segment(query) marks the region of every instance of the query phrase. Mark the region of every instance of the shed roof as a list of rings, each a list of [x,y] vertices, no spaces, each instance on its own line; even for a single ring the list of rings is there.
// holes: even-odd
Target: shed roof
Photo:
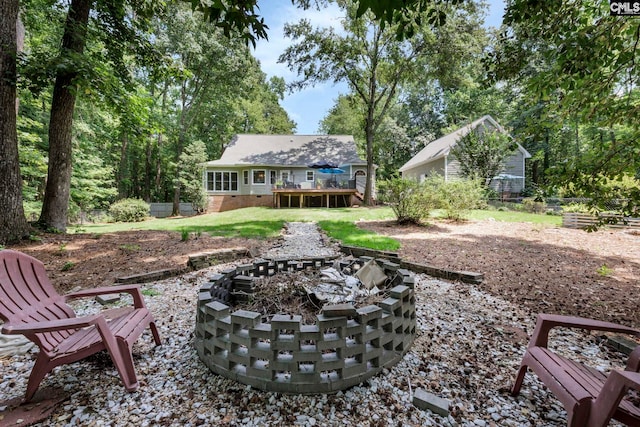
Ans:
[[[399,169],[402,172],[449,155],[450,150],[460,139],[468,134],[472,130],[481,125],[489,126],[497,130],[502,133],[507,133],[490,115],[486,115],[444,136],[429,143],[419,152]],[[526,159],[532,156],[519,144],[517,144],[518,148],[523,154]]]
[[[272,166],[305,166],[321,160],[326,160],[339,165],[356,164],[367,164],[358,155],[353,137],[349,135],[274,135],[252,134],[239,134],[234,136],[224,151],[220,159],[207,162],[206,166],[245,166],[249,165]]]

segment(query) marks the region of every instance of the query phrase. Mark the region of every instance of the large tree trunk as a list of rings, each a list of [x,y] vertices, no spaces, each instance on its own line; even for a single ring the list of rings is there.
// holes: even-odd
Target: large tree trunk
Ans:
[[[118,198],[121,199],[129,197],[130,185],[127,185],[127,179],[129,178],[128,169],[127,155],[128,151],[128,138],[125,130],[123,130],[121,138],[120,157],[119,165],[117,173]]]
[[[47,182],[41,215],[39,221],[40,227],[66,232],[68,206],[70,194],[70,186],[72,167],[72,126],[76,98],[75,91],[75,83],[78,73],[75,69],[63,68],[57,74],[53,93],[50,118],[49,137],[49,157]],[[61,56],[82,55],[86,42],[86,33],[89,14],[93,0],[72,0],[65,25],[65,30],[62,41]]]
[[[2,183],[0,187],[0,245],[16,241],[29,235],[29,227],[24,214],[22,194],[22,182],[20,174],[18,150],[16,100],[16,66],[18,13],[19,5],[18,0],[2,0],[0,4],[0,154],[0,179]]]

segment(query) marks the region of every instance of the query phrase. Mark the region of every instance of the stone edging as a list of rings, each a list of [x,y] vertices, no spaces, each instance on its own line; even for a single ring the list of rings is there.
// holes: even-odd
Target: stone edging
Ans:
[[[484,276],[482,273],[450,270],[439,268],[425,264],[415,263],[402,260],[397,253],[393,252],[382,251],[352,246],[340,245],[341,251],[346,254],[356,256],[370,256],[376,258],[382,258],[398,264],[402,268],[408,269],[414,272],[427,274],[433,277],[441,278],[454,281],[458,280],[465,283],[478,284],[484,280]]]
[[[220,289],[234,293],[241,287],[245,292],[251,279],[284,271],[298,271],[332,265],[331,259],[314,258],[310,260],[286,260],[262,261],[237,267],[212,276],[211,281],[200,290],[195,331],[195,347],[200,358],[213,372],[266,391],[307,394],[336,392],[361,383],[384,369],[395,365],[409,349],[416,335],[416,318],[413,274],[385,260],[376,260],[391,280],[392,287],[388,298],[377,304],[356,309],[353,316],[332,316],[329,309],[317,316],[316,324],[310,325],[302,324],[300,315],[280,314],[273,316],[270,323],[263,323],[260,313],[242,310],[231,313],[231,308],[212,295],[226,298],[228,293],[217,293]],[[372,258],[362,256],[359,261],[363,264]]]
[[[123,277],[116,278],[116,283],[126,284],[145,283],[156,281],[183,274],[187,272],[202,269],[241,258],[252,257],[250,250],[244,247],[235,247],[233,248],[226,248],[204,252],[189,255],[186,266],[160,270]]]

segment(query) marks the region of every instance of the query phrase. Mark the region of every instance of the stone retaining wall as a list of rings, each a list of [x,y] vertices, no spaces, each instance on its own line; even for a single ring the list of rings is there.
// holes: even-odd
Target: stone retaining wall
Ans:
[[[332,259],[321,259],[259,261],[222,272],[213,276],[208,284],[202,288],[199,295],[195,333],[195,345],[200,359],[215,373],[267,391],[308,394],[336,392],[358,384],[397,363],[410,347],[416,335],[416,318],[413,274],[386,260],[376,260],[388,276],[392,287],[387,298],[378,304],[358,308],[352,316],[331,316],[319,313],[315,325],[302,324],[300,315],[278,314],[273,316],[270,323],[263,323],[260,313],[242,310],[233,311],[222,300],[234,294],[246,294],[251,279],[284,271],[298,271],[332,265]],[[372,258],[362,257],[358,260],[363,264]]]

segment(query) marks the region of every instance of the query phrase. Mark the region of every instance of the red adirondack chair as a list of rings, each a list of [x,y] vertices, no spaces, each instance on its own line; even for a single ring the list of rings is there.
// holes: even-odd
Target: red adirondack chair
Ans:
[[[161,340],[152,315],[145,306],[138,285],[115,286],[84,290],[63,296],[56,292],[48,277],[43,264],[38,260],[25,254],[10,250],[0,250],[0,318],[5,322],[1,331],[6,334],[22,334],[37,345],[40,350],[28,381],[25,400],[31,400],[43,378],[56,366],[77,361],[103,350],[107,350],[122,380],[127,391],[134,391],[138,386],[130,347],[148,326],[151,331],[156,345],[161,345]],[[77,318],[73,309],[65,303],[70,299],[114,293],[130,293],[133,298],[133,306],[103,311],[98,314]]]
[[[540,379],[562,403],[568,415],[568,427],[605,427],[612,418],[630,426],[640,427],[640,408],[629,399],[628,390],[640,390],[640,346],[636,347],[630,355],[625,370],[612,370],[608,376],[593,368],[559,355],[548,348],[549,331],[555,327],[564,327],[631,334],[640,337],[640,331],[612,323],[576,317],[546,314],[538,314],[536,326],[516,377],[512,390],[514,396],[519,393],[527,368],[533,370]]]

